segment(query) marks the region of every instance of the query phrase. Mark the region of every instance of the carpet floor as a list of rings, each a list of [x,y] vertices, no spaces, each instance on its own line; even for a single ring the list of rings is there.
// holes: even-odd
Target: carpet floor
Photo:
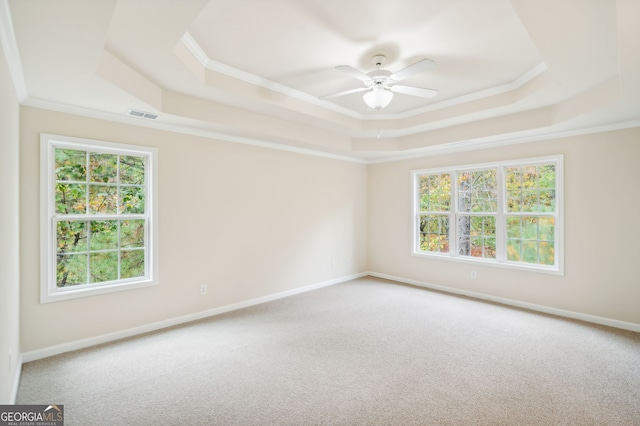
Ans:
[[[176,327],[24,364],[16,404],[64,404],[65,425],[563,425],[640,425],[640,334],[474,300],[373,278],[363,278]]]

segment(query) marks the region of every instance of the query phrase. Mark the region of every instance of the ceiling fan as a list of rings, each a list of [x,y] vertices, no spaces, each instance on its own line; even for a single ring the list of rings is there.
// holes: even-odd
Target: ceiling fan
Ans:
[[[364,82],[364,87],[341,92],[322,97],[322,99],[326,99],[333,98],[355,93],[367,91],[363,97],[365,103],[372,109],[379,110],[387,106],[393,97],[394,92],[430,99],[437,94],[437,90],[416,87],[396,84],[404,79],[417,73],[423,72],[435,67],[435,62],[428,59],[423,59],[395,73],[386,70],[380,69],[386,58],[384,55],[375,55],[372,60],[377,69],[366,74],[348,65],[341,65],[334,68],[346,73]]]

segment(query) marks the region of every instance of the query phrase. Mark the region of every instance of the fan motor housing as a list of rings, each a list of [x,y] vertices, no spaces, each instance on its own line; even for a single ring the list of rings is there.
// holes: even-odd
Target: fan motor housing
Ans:
[[[385,85],[391,83],[392,81],[390,77],[392,73],[386,70],[377,69],[366,74],[371,78],[371,81],[366,83],[367,86],[372,86],[376,84],[381,84]]]

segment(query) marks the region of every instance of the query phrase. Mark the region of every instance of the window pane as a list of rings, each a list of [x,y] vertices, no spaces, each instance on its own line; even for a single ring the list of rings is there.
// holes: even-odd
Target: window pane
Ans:
[[[56,286],[60,288],[70,286],[83,284],[87,283],[87,254],[75,254],[73,255],[57,255],[56,276]]]
[[[61,214],[86,214],[86,185],[80,184],[71,184],[57,183],[55,186],[55,199],[56,213]]]
[[[99,282],[118,280],[118,252],[107,252],[103,253],[90,253],[90,280],[92,283]]]
[[[117,155],[109,154],[103,154],[91,153],[89,159],[90,182],[112,183],[116,183],[117,179]]]
[[[556,209],[556,172],[554,164],[545,164],[536,166],[528,166],[517,168],[506,168],[506,185],[507,203],[506,208],[507,212],[554,212]]]
[[[524,216],[521,221],[522,225],[522,236],[521,238],[529,240],[537,240],[538,236],[538,217],[530,217]]]
[[[507,193],[507,212],[520,212],[522,207],[522,191],[518,190],[508,190]]]
[[[555,264],[555,217],[539,217],[524,216],[520,217],[507,217],[507,259],[510,261],[516,261],[546,265],[551,265]]]
[[[534,190],[526,190],[522,192],[522,201],[521,210],[525,212],[534,212],[538,211],[538,207],[539,201],[538,196],[538,192]]]
[[[140,277],[145,275],[144,252],[143,250],[123,250],[121,253],[121,278],[125,278]]]
[[[426,211],[436,212],[443,211],[449,211],[451,203],[451,176],[448,174],[435,174],[431,175],[423,175],[419,177],[420,193],[420,211]]]
[[[120,209],[121,213],[130,214],[144,214],[145,198],[145,191],[144,187],[130,186],[125,186],[120,188]]]
[[[120,183],[125,184],[144,185],[145,181],[145,157],[129,156],[120,156]]]
[[[555,164],[546,164],[538,166],[539,172],[539,188],[555,189],[556,185],[556,169]]]
[[[458,254],[467,256],[470,255],[471,249],[470,235],[471,225],[470,216],[460,216],[457,220],[458,251]]]
[[[533,241],[522,241],[522,261],[530,263],[537,263],[537,242]]]
[[[522,211],[522,174],[520,168],[507,168],[505,175],[505,182],[507,197],[507,212],[518,212]]]
[[[539,192],[539,201],[538,212],[555,212],[555,190],[551,190],[541,189]]]
[[[420,217],[420,250],[432,252],[440,252],[444,253],[449,252],[449,219],[447,216],[433,215],[425,215]]]
[[[538,260],[540,264],[549,265],[553,265],[555,262],[555,250],[554,243],[550,242],[543,241],[539,243],[538,257],[540,258]]]
[[[521,240],[517,239],[507,239],[507,259],[510,261],[521,261],[522,248],[521,244]]]
[[[522,232],[522,221],[520,217],[507,217],[507,238],[521,238]]]
[[[538,230],[539,234],[538,236],[539,240],[544,241],[554,241],[555,223],[555,219],[552,217],[541,217],[538,221],[539,228]]]
[[[496,169],[483,170],[470,172],[462,172],[458,174],[458,212],[497,212],[497,190]]]
[[[86,252],[87,248],[87,222],[83,221],[58,221],[56,227],[56,240],[57,254],[61,254],[79,252]]]
[[[460,216],[458,219],[458,255],[487,258],[496,258],[496,241],[495,237],[496,229],[494,216]]]
[[[89,213],[115,214],[117,211],[117,186],[95,185],[90,185],[89,192],[90,190],[89,199]]]
[[[114,220],[108,220],[106,221],[91,221],[90,230],[91,230],[90,237],[90,250],[93,251],[114,249],[118,249],[118,221]]]
[[[494,237],[485,237],[483,241],[482,250],[482,257],[485,258],[490,258],[495,259],[496,257],[496,238]]]
[[[56,180],[61,181],[75,181],[86,182],[86,153],[87,152],[69,149],[61,149],[57,148],[55,151],[55,166]]]
[[[121,235],[121,247],[123,248],[144,247],[145,220],[126,220],[121,222],[120,237]]]
[[[538,173],[538,168],[534,164],[530,166],[525,166],[521,168],[521,175],[522,187],[526,189],[527,188],[533,188],[537,187]]]

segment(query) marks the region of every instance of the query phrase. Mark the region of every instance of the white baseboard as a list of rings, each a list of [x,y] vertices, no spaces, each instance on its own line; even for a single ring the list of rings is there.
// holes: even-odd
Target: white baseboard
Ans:
[[[17,365],[14,371],[14,374],[12,382],[12,392],[11,392],[9,404],[14,405],[16,401],[19,385],[20,380],[22,363],[23,363],[21,354],[19,355]]]
[[[108,334],[98,336],[62,344],[27,352],[22,354],[22,362],[29,362],[60,354],[93,346],[174,326],[248,307],[303,293],[324,287],[363,277],[369,274],[365,272],[346,276],[294,289],[215,308],[175,318],[165,320]]]
[[[282,292],[187,315],[157,322],[116,332],[27,352],[21,355],[21,362],[28,362],[113,341],[146,333],[252,306],[348,281],[366,276],[370,276],[427,288],[453,294],[461,295],[559,316],[636,332],[640,332],[640,324],[631,323],[608,318],[570,311],[474,292],[386,274],[370,271],[342,277]],[[20,371],[20,366],[16,373],[14,394],[17,393]]]
[[[636,332],[640,332],[640,324],[633,323],[571,311],[509,299],[466,290],[459,289],[406,278],[389,275],[370,271],[368,275],[374,277],[390,280],[426,288],[454,294],[462,295],[474,298],[526,309],[559,316],[612,327]]]

